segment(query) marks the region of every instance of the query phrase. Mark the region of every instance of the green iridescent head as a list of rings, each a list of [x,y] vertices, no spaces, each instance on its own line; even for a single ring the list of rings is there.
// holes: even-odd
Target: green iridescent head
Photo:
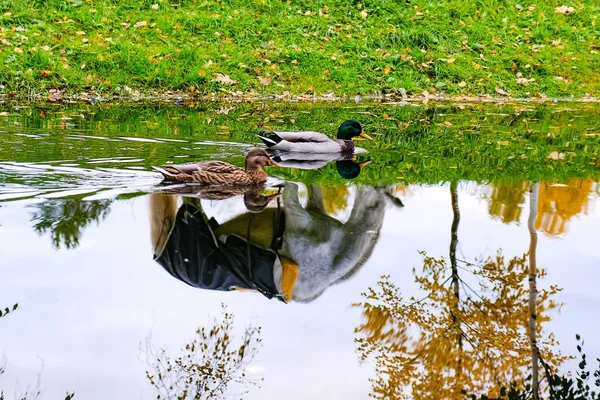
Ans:
[[[349,140],[360,137],[365,139],[372,140],[372,138],[363,132],[360,123],[354,120],[347,120],[342,123],[338,129],[337,137],[338,139]]]

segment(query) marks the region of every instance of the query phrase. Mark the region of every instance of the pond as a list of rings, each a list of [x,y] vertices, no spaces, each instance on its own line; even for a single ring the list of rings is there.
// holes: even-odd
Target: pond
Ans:
[[[546,368],[559,375],[578,370],[577,334],[585,340],[583,351],[592,361],[600,356],[599,236],[600,232],[600,107],[570,104],[436,105],[327,103],[315,104],[263,103],[152,105],[27,105],[4,103],[0,108],[0,355],[0,388],[6,396],[61,398],[74,393],[76,398],[173,398],[199,390],[202,397],[364,399],[368,397],[465,398],[461,393],[497,396],[502,385],[523,387],[537,362],[541,380]],[[373,140],[356,142],[365,151],[346,161],[284,163],[284,168],[268,168],[268,187],[252,191],[200,188],[166,188],[151,166],[207,160],[223,160],[242,166],[245,152],[261,143],[255,135],[259,128],[322,131],[332,136],[342,120],[357,119]],[[539,352],[531,350],[534,337]]]

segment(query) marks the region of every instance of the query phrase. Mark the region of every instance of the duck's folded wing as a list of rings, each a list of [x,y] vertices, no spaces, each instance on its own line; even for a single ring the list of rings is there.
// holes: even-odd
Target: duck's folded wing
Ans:
[[[208,161],[206,162],[202,162],[197,164],[198,170],[211,173],[217,173],[222,174],[238,172],[244,170],[241,168],[225,162],[219,161]]]
[[[333,140],[322,133],[311,131],[284,132],[275,131],[275,133],[284,140],[291,142],[325,142]]]

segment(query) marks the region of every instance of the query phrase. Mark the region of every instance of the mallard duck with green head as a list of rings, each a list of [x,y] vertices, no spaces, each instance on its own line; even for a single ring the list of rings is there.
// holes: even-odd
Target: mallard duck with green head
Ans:
[[[296,131],[292,132],[274,131],[264,131],[257,135],[269,149],[293,152],[310,153],[352,153],[355,148],[353,138],[362,138],[372,140],[370,136],[363,132],[361,124],[354,120],[347,120],[342,123],[338,129],[337,139],[331,139],[326,135],[318,132],[308,131]]]

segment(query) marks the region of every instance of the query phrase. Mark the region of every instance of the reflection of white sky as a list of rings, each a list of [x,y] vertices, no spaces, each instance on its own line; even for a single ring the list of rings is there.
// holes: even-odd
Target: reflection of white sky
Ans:
[[[145,377],[145,366],[138,348],[151,331],[156,346],[166,345],[173,355],[191,338],[197,327],[220,313],[220,303],[224,302],[235,315],[238,331],[250,321],[263,327],[264,344],[252,365],[255,371],[265,370],[263,389],[251,389],[249,399],[275,398],[300,399],[312,398],[343,399],[367,399],[372,366],[358,364],[352,332],[359,320],[359,312],[350,308],[351,303],[360,300],[360,293],[376,282],[381,274],[391,274],[406,296],[418,295],[411,271],[422,264],[417,250],[425,250],[432,256],[447,256],[452,216],[448,188],[428,187],[415,190],[415,196],[404,199],[405,209],[388,209],[379,242],[369,262],[350,280],[330,288],[312,303],[287,305],[255,294],[210,292],[192,288],[171,277],[153,260],[150,246],[147,197],[114,203],[109,217],[97,227],[94,223],[86,229],[76,250],[55,252],[51,247],[49,236],[39,236],[31,229],[30,210],[17,203],[4,203],[0,209],[0,239],[2,254],[0,265],[0,307],[19,301],[22,309],[0,320],[0,352],[7,354],[7,370],[0,383],[5,392],[13,394],[15,387],[25,388],[35,382],[43,358],[42,386],[45,398],[60,398],[68,390],[85,399],[127,398],[152,398],[153,392]],[[600,356],[600,341],[597,337],[600,303],[597,274],[600,263],[597,237],[600,217],[590,206],[590,213],[570,219],[567,234],[557,239],[539,235],[538,264],[550,271],[542,286],[555,282],[564,288],[557,298],[567,304],[546,328],[556,334],[563,351],[572,354],[575,347],[575,332],[584,335],[588,357]],[[466,259],[493,254],[501,247],[508,258],[527,251],[529,240],[526,224],[504,224],[490,219],[485,201],[463,192],[460,197],[459,255]],[[223,215],[227,210],[214,210],[215,215]]]

